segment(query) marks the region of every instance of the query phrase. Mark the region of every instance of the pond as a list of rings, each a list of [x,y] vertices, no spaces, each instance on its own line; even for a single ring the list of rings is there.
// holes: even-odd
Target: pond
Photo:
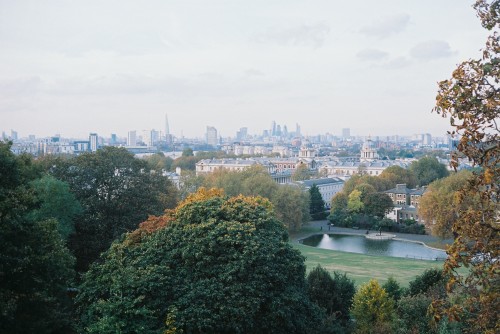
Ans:
[[[429,248],[419,243],[396,240],[372,240],[367,238],[363,235],[359,236],[355,235],[327,234],[317,234],[302,240],[302,244],[306,245],[326,249],[364,254],[408,258],[412,258],[426,260],[444,260],[447,256],[445,251]]]

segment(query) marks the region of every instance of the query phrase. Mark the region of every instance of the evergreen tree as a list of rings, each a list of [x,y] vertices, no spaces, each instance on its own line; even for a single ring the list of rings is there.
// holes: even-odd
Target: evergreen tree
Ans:
[[[325,210],[325,203],[322,198],[322,196],[316,184],[312,184],[314,185],[309,189],[310,201],[310,214],[313,220],[318,220],[325,219],[326,215]]]

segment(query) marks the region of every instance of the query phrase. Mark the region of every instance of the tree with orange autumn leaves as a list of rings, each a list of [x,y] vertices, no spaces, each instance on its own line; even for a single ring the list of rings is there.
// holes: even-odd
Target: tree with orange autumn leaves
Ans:
[[[451,320],[463,322],[465,331],[472,333],[500,333],[500,323],[498,313],[500,306],[500,204],[499,200],[500,180],[500,131],[498,125],[500,110],[500,0],[477,0],[474,6],[484,28],[492,32],[488,38],[481,59],[469,60],[459,64],[451,79],[440,82],[435,111],[444,117],[449,117],[451,125],[454,129],[450,134],[460,136],[457,152],[452,161],[452,166],[458,168],[458,158],[466,158],[479,168],[468,181],[467,185],[457,193],[459,203],[472,197],[479,198],[477,207],[459,207],[458,218],[452,223],[452,231],[455,236],[454,242],[448,250],[449,256],[444,266],[445,271],[450,277],[447,288],[451,300],[436,300],[433,304],[436,319],[447,315]],[[468,268],[466,274],[457,270],[462,267]]]
[[[288,243],[288,234],[284,224],[276,219],[269,201],[261,197],[226,197],[221,190],[201,188],[197,193],[191,195],[174,210],[170,210],[160,217],[151,217],[134,232],[124,236],[121,242],[115,242],[98,263],[94,263],[84,277],[77,300],[81,328],[88,332],[109,333],[122,332],[161,333],[165,332],[204,333],[301,333],[314,330],[321,323],[322,313],[318,306],[310,301],[307,294],[304,257]]]

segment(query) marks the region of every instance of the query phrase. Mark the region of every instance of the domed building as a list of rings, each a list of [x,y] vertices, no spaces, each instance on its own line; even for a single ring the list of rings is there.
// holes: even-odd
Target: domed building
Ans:
[[[369,136],[368,138],[363,144],[361,151],[360,162],[367,161],[374,161],[378,159],[379,159],[379,157],[376,149],[375,144],[371,139]]]

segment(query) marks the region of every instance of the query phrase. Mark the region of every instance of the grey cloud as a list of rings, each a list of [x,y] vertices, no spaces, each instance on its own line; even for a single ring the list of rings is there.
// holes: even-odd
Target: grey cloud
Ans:
[[[413,47],[410,51],[410,55],[415,58],[421,60],[429,60],[448,57],[454,54],[450,47],[448,43],[444,41],[434,40],[430,40],[428,41],[422,42]]]
[[[360,51],[355,55],[359,58],[364,61],[376,61],[381,60],[387,58],[389,54],[387,52],[376,49],[364,49]]]
[[[50,94],[71,95],[102,95],[125,94],[129,95],[138,94],[144,94],[161,92],[167,94],[178,94],[187,92],[190,89],[186,89],[187,84],[182,80],[170,77],[162,78],[158,78],[138,75],[120,74],[106,76],[82,78],[78,77],[68,78],[54,82],[52,85],[46,87],[46,92]]]
[[[320,23],[313,25],[304,25],[282,30],[268,30],[267,32],[256,35],[253,40],[259,43],[266,43],[291,46],[305,46],[315,48],[320,48],[324,43],[331,29],[326,24]]]
[[[389,17],[388,17],[375,21],[368,25],[366,25],[360,29],[360,32],[364,34],[369,36],[373,36],[381,38],[385,38],[393,34],[396,34],[401,32],[405,29],[408,24],[410,20],[410,16],[407,14],[401,14]]]
[[[400,56],[402,57],[397,57],[393,59],[392,59],[383,65],[382,67],[388,69],[398,69],[406,67],[410,65],[411,65],[411,61],[405,57],[404,57]]]

